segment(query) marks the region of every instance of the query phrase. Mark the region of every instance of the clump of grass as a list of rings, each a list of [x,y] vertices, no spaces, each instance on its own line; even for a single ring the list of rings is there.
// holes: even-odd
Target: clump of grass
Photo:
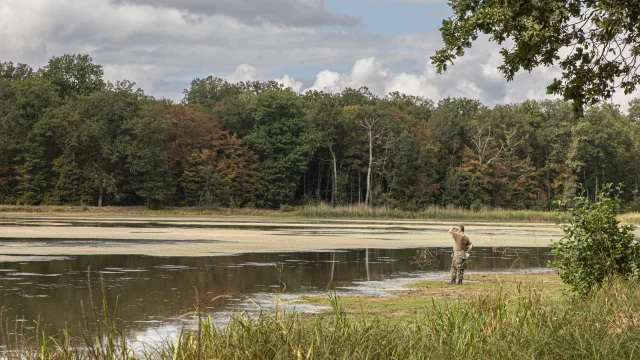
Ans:
[[[12,336],[5,330],[0,338],[8,359],[258,359],[430,359],[453,358],[495,359],[544,359],[633,358],[640,350],[640,286],[631,282],[614,281],[605,285],[588,297],[576,298],[549,299],[532,287],[521,285],[513,296],[500,290],[465,301],[429,302],[419,315],[400,321],[391,321],[382,317],[372,317],[362,314],[348,314],[342,309],[340,300],[334,295],[329,296],[333,311],[330,315],[312,316],[296,314],[263,314],[251,320],[236,314],[225,327],[216,327],[210,317],[201,317],[197,311],[198,325],[193,329],[183,329],[175,338],[144,348],[152,350],[133,352],[124,341],[108,341],[110,335],[119,340],[122,333],[111,327],[103,327],[102,339],[108,339],[100,344],[95,332],[92,341],[79,342],[64,335],[60,337],[27,337],[19,326]],[[12,341],[15,335],[19,341]],[[103,306],[102,313],[108,312]]]
[[[626,213],[619,216],[619,220],[620,219],[622,223],[631,224],[640,224],[640,213],[636,212],[632,212],[634,213]]]

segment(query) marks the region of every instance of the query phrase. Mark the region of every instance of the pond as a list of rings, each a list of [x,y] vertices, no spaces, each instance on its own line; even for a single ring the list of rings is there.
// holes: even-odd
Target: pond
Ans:
[[[29,261],[0,263],[0,306],[4,308],[4,318],[34,320],[40,317],[41,325],[53,330],[68,326],[72,332],[82,323],[81,301],[88,309],[90,302],[87,279],[90,275],[95,298],[102,299],[100,288],[103,279],[108,303],[113,307],[117,304],[118,324],[121,329],[126,329],[137,338],[169,331],[185,320],[182,315],[194,310],[196,288],[201,309],[223,323],[232,312],[243,311],[254,312],[273,305],[274,295],[279,294],[283,299],[294,300],[298,295],[325,294],[334,289],[339,293],[367,293],[385,296],[382,290],[400,286],[411,279],[445,278],[451,262],[451,248],[434,248],[428,251],[428,261],[419,260],[417,248],[407,249],[364,249],[329,251],[250,253],[233,255],[200,257],[162,257],[131,255],[88,255],[64,257],[31,257]],[[541,270],[552,257],[550,249],[545,247],[490,248],[478,247],[473,250],[468,266],[469,272]],[[299,311],[313,311],[318,309],[297,305],[292,305]],[[229,296],[211,301],[221,295]]]

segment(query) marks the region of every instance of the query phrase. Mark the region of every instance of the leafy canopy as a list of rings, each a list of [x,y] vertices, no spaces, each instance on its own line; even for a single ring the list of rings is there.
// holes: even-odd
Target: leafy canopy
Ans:
[[[574,111],[580,115],[585,104],[591,104],[610,98],[616,90],[621,89],[627,94],[633,92],[640,81],[638,57],[640,53],[640,21],[640,3],[636,0],[612,0],[608,1],[590,0],[451,0],[450,4],[454,15],[444,21],[441,30],[444,45],[431,59],[439,72],[446,71],[456,58],[464,55],[466,48],[470,48],[480,34],[488,35],[491,40],[503,46],[500,52],[503,57],[503,64],[498,68],[510,82],[519,70],[532,71],[535,67],[557,65],[562,69],[562,77],[548,86],[548,93],[562,95],[565,100],[573,100]]]

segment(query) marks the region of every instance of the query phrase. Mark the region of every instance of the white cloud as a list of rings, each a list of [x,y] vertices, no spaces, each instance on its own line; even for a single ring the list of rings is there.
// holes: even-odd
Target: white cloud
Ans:
[[[251,22],[232,12],[203,11],[197,14],[198,22],[185,17],[185,11],[177,5],[157,6],[130,1],[122,2],[107,0],[25,0],[21,1],[0,1],[0,61],[24,62],[36,67],[44,66],[50,57],[67,53],[85,53],[91,55],[96,63],[104,65],[107,81],[121,80],[124,76],[144,87],[146,92],[158,97],[167,96],[180,101],[182,88],[170,89],[170,85],[185,86],[191,79],[212,74],[225,74],[237,70],[238,64],[249,63],[262,71],[270,72],[291,65],[330,66],[334,64],[349,63],[364,55],[376,52],[376,46],[391,45],[391,38],[348,30],[338,30],[310,23],[302,26],[267,20]],[[313,16],[314,11],[327,15],[321,0],[301,0],[306,16]],[[198,3],[208,6],[204,0],[194,0],[189,3],[194,6]],[[268,0],[282,4],[294,0]],[[292,15],[284,11],[282,18]],[[298,86],[294,80],[290,85],[294,87]]]
[[[235,70],[225,77],[226,80],[232,83],[241,82],[263,80],[266,78],[262,73],[258,72],[256,68],[250,65],[245,63],[237,66]]]
[[[329,11],[324,5],[324,0],[238,0],[234,1],[224,0],[110,0],[115,4],[145,5],[160,8],[177,9],[188,13],[192,22],[198,22],[202,20],[201,15],[225,15],[246,23],[268,22],[280,25],[288,25],[308,27],[322,25],[353,26],[361,24],[358,18]]]
[[[300,92],[304,84],[300,81],[298,81],[286,74],[281,78],[279,78],[273,79],[277,82],[281,84],[286,88],[290,88],[294,91],[296,92]]]
[[[482,38],[444,74],[437,74],[428,57],[441,46],[440,34],[434,29],[421,34],[386,36],[372,34],[357,26],[325,27],[339,20],[340,14],[328,11],[321,0],[249,0],[258,7],[251,8],[245,3],[216,0],[164,0],[157,2],[146,0],[24,0],[20,1],[0,1],[0,61],[24,62],[36,67],[43,66],[50,57],[67,53],[89,53],[96,62],[104,66],[106,80],[113,81],[127,79],[135,82],[149,94],[178,100],[182,99],[182,90],[195,77],[224,74],[229,81],[268,80],[267,74],[278,74],[274,80],[297,91],[308,88],[337,93],[347,87],[367,86],[375,93],[382,96],[393,91],[423,96],[437,101],[445,97],[474,97],[489,105],[533,99],[549,98],[545,88],[559,73],[558,68],[540,68],[530,73],[517,74],[513,82],[507,83],[497,68],[502,62],[498,46]],[[300,7],[294,10],[316,19],[305,25],[285,19],[288,13],[276,14],[271,9],[259,10],[270,2],[285,10],[294,2]],[[627,101],[636,96],[616,93],[613,100],[626,108]],[[295,79],[291,77],[289,67],[296,67]],[[303,68],[314,69],[318,73],[304,72]],[[211,4],[228,4],[219,9]],[[350,71],[335,71],[350,66]],[[433,2],[416,0],[412,2]]]
[[[223,78],[232,83],[252,81],[263,81],[270,80],[264,73],[255,68],[255,67],[245,63],[237,66],[235,70]],[[290,88],[296,92],[300,92],[304,84],[286,74],[281,78],[271,79],[281,84],[286,88]]]
[[[443,74],[438,74],[432,64],[427,64],[424,70],[419,73],[398,72],[385,65],[375,58],[367,58],[356,61],[350,73],[339,73],[328,70],[318,72],[314,84],[306,90],[316,90],[334,93],[339,92],[348,87],[357,88],[365,85],[374,93],[381,96],[397,91],[403,93],[425,97],[436,101],[446,97],[467,97],[481,100],[483,103],[491,105],[499,103],[522,101],[526,99],[540,99],[546,97],[546,85],[551,79],[549,75],[554,75],[543,70],[536,71],[537,77],[529,74],[521,75],[518,79],[525,77],[525,81],[541,79],[535,82],[535,86],[524,87],[520,84],[507,83],[502,74],[495,70],[494,58],[489,51],[480,51],[475,53],[471,52],[466,57],[459,59],[458,63]]]
[[[366,86],[374,93],[378,95],[383,96],[391,92],[396,91],[414,95],[418,95],[431,98],[438,97],[438,90],[431,86],[426,76],[404,73],[403,72],[397,73],[385,66],[375,58],[365,58],[357,61],[353,67],[350,73],[339,73],[327,70],[319,72],[314,83],[308,90],[315,90],[334,93],[339,92],[349,87],[354,88],[358,88],[362,86]]]

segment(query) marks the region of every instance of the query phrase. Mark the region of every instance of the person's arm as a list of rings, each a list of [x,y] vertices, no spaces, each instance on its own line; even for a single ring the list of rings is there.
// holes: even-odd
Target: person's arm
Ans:
[[[454,233],[455,227],[452,227],[449,231],[449,232],[452,236]]]
[[[468,246],[467,252],[470,252],[472,249],[473,248],[473,244],[471,243],[469,243],[469,248]]]

